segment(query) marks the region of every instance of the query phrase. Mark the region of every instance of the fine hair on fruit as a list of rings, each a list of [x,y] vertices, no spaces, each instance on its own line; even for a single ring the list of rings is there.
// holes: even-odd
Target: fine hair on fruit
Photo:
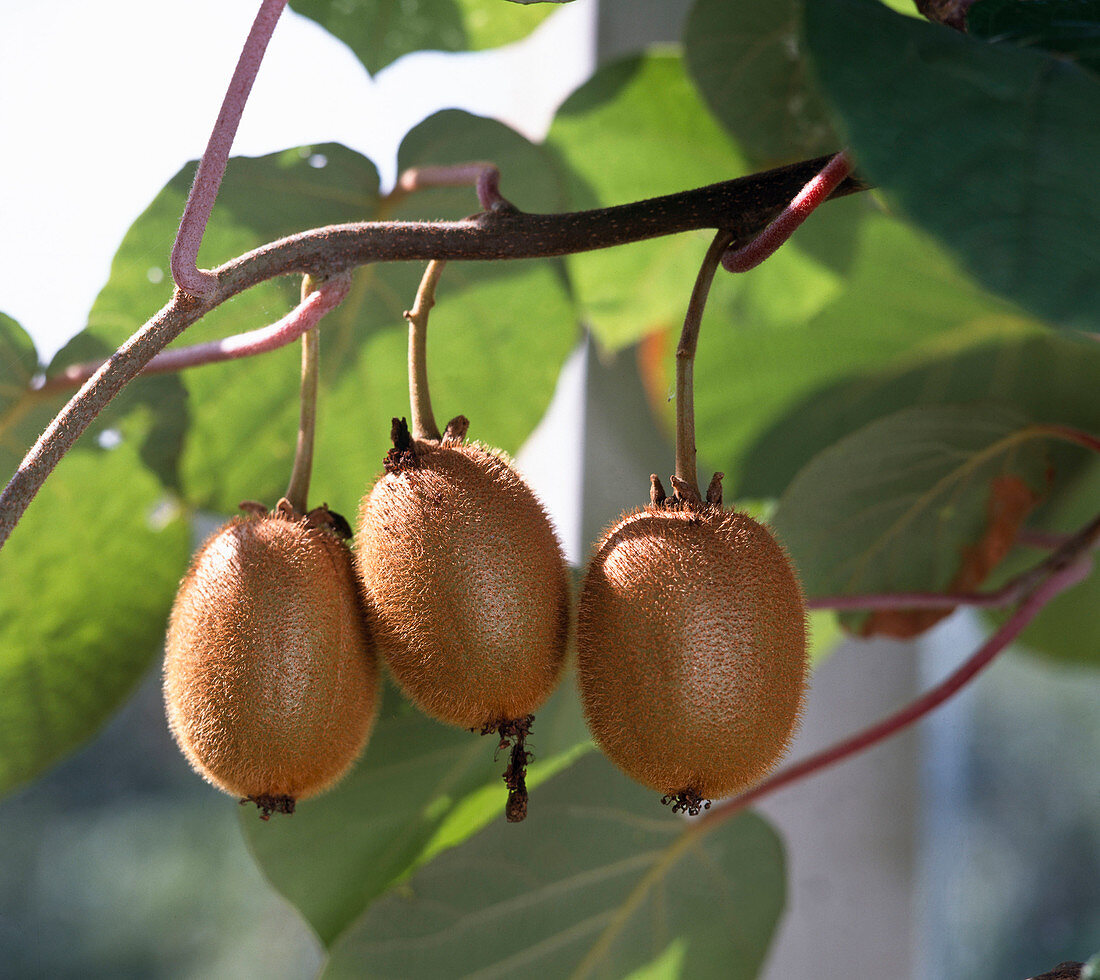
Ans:
[[[170,617],[164,667],[164,691],[170,730],[193,767],[211,783],[229,794],[256,802],[264,814],[293,811],[296,802],[326,790],[345,774],[367,743],[378,701],[378,669],[349,549],[333,529],[342,521],[322,507],[301,518],[284,500],[273,514],[255,512],[235,519],[211,536],[197,553],[181,585]]]
[[[408,697],[431,717],[468,729],[491,729],[526,717],[543,703],[559,680],[564,663],[569,629],[569,587],[564,557],[551,524],[537,498],[500,453],[463,440],[468,423],[459,416],[440,440],[411,438],[403,420],[394,420],[394,448],[387,457],[386,469],[362,502],[356,539],[357,565],[366,591],[369,620],[382,657]]]
[[[663,500],[663,490],[651,506],[626,514],[604,532],[588,566],[578,607],[578,681],[586,718],[597,744],[626,774],[694,813],[707,801],[745,790],[769,773],[788,748],[801,714],[807,681],[807,634],[802,590],[789,559],[768,528],[746,515],[714,504]]]

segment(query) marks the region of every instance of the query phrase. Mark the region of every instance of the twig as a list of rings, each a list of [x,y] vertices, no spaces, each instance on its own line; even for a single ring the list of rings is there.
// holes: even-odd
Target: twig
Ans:
[[[343,301],[350,287],[350,276],[342,275],[316,285],[314,291],[293,310],[274,324],[230,337],[162,352],[153,357],[139,373],[143,375],[177,372],[184,369],[253,356],[280,348],[292,342],[316,325],[320,319]],[[42,393],[52,393],[81,385],[94,375],[106,361],[100,360],[70,366],[59,374],[49,378],[36,390]]]
[[[458,222],[367,222],[314,229],[265,245],[227,263],[213,272],[219,285],[215,292],[199,299],[181,291],[95,372],[46,429],[0,495],[0,547],[5,542],[46,477],[104,407],[162,349],[207,312],[253,285],[286,274],[311,274],[318,278],[335,275],[371,261],[548,257],[603,248],[654,237],[708,227],[730,227],[746,241],[755,235],[796,191],[822,165],[819,159],[672,195],[615,207],[562,215],[497,212]],[[832,196],[840,196],[866,189],[864,182],[850,177]]]
[[[494,164],[486,161],[473,161],[464,164],[415,167],[405,170],[399,177],[394,189],[387,197],[388,202],[399,200],[410,193],[434,187],[458,187],[471,186],[476,188],[482,210],[487,211],[516,208],[499,193],[500,171]]]
[[[224,174],[235,133],[269,41],[287,0],[263,0],[246,40],[203,155],[198,164],[194,181],[185,206],[170,258],[171,273],[177,286],[195,297],[203,298],[215,294],[218,284],[215,275],[197,269],[197,254]]]
[[[785,768],[739,796],[715,805],[696,825],[700,831],[709,830],[761,798],[785,786],[813,775],[892,736],[925,716],[960,690],[1018,636],[1043,607],[1059,594],[1086,578],[1091,570],[1091,562],[1080,556],[1077,561],[1055,572],[1022,601],[1016,612],[963,664],[943,681],[898,711],[875,724],[799,762]]]
[[[439,441],[442,437],[437,425],[431,403],[427,369],[427,358],[426,345],[429,313],[435,303],[435,291],[446,262],[433,261],[428,263],[417,292],[413,308],[403,314],[409,325],[408,365],[410,404],[412,425],[411,434],[414,439]]]
[[[723,256],[722,265],[728,272],[744,272],[756,267],[775,252],[819,205],[824,202],[849,175],[852,168],[846,152],[842,151],[834,156],[822,170],[793,198],[788,206],[759,235],[746,245],[730,250]]]

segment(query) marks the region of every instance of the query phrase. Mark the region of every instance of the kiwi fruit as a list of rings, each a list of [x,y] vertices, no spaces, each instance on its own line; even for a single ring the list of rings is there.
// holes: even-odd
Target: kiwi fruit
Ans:
[[[501,454],[464,440],[468,422],[461,416],[451,422],[440,440],[412,438],[404,419],[394,419],[393,448],[386,457],[385,470],[361,503],[355,546],[357,563],[366,594],[369,622],[381,656],[409,699],[430,716],[458,727],[509,734],[549,696],[561,676],[569,629],[569,589],[565,560],[548,517],[532,492]]]
[[[788,748],[801,713],[807,681],[807,628],[802,590],[789,558],[769,530],[746,514],[722,509],[719,473],[706,502],[677,495],[668,499],[655,476],[651,506],[625,514],[602,534],[586,571],[579,602],[577,635],[578,681],[585,715],[594,738],[606,755],[635,780],[665,795],[664,802],[696,814],[712,800],[744,790],[768,774]]]
[[[338,534],[342,518],[321,507],[302,517],[284,499],[271,515],[260,505],[241,505],[252,512],[230,522],[210,537],[197,553],[177,595],[169,623],[164,668],[164,693],[170,730],[193,768],[211,783],[229,794],[257,803],[265,820],[273,812],[292,813],[296,802],[329,788],[345,773],[364,747],[374,720],[378,698],[378,662],[366,627],[351,552]]]

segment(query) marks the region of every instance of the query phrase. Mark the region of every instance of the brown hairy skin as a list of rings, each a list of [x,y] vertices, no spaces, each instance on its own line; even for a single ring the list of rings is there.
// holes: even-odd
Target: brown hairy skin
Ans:
[[[198,552],[176,598],[169,625],[164,670],[164,691],[170,729],[192,766],[211,783],[230,794],[255,801],[264,812],[292,812],[294,801],[317,794],[332,785],[347,771],[367,741],[378,703],[378,668],[374,650],[363,620],[362,605],[350,552],[334,533],[284,513],[268,516],[254,515],[234,520],[212,536]]]
[[[588,566],[578,611],[578,682],[589,728],[602,750],[630,776],[694,813],[706,800],[731,795],[762,779],[787,750],[800,717],[807,680],[806,623],[802,590],[787,556],[768,530],[746,515],[711,505],[670,509],[658,505],[627,513],[604,533]]]
[[[525,483],[498,453],[445,438],[442,444],[418,439],[395,456],[361,505],[356,543],[357,564],[367,596],[368,619],[382,656],[408,697],[430,716],[457,726],[478,729],[522,718],[537,709],[554,689],[563,667],[568,635],[569,593],[565,560],[547,515]]]

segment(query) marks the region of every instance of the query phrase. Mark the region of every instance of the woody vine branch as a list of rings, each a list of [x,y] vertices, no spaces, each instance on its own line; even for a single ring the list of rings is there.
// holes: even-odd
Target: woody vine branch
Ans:
[[[589,251],[692,230],[721,227],[733,233],[732,249],[751,241],[828,162],[828,156],[675,194],[607,208],[553,215],[528,214],[506,206],[459,221],[423,222],[360,222],[310,230],[264,245],[211,271],[214,287],[200,299],[180,291],[89,378],[37,440],[0,496],[0,548],[45,480],[97,415],[159,352],[205,314],[250,287],[282,275],[309,275],[319,283],[373,261],[503,259],[550,257]],[[858,177],[847,177],[829,197],[840,197],[869,187]],[[495,183],[484,195],[496,192]]]

